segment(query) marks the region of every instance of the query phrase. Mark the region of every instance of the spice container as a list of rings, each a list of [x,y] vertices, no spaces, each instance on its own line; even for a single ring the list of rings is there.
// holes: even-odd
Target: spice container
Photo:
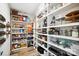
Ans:
[[[55,16],[53,16],[51,22],[50,23],[51,27],[53,25],[54,27],[55,23]]]

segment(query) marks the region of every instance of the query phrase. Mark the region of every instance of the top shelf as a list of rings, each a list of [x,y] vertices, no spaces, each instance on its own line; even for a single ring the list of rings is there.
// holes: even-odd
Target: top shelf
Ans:
[[[69,9],[71,9],[71,8],[76,6],[79,5],[78,3],[73,3],[75,4],[71,3],[67,3],[69,4],[63,5],[63,6],[58,8],[58,9],[52,11],[45,15],[41,18],[38,20],[38,21],[44,18],[45,17],[46,17],[52,14],[58,14],[64,12]]]
[[[19,21],[12,20],[12,22],[24,23],[32,24],[32,22],[31,22]]]

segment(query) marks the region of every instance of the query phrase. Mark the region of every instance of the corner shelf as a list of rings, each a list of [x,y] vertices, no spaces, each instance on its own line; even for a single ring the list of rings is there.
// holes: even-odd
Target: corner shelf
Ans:
[[[52,28],[57,27],[65,27],[74,26],[78,26],[79,24],[79,22],[75,22],[75,23],[64,24],[60,25],[50,26],[47,27],[49,28],[51,28],[54,27]]]
[[[27,36],[29,32],[28,31],[29,28],[28,28],[28,24],[31,24],[31,27],[33,23],[32,22],[27,22],[26,20],[30,21],[30,18],[27,16],[27,17],[24,16],[23,15],[11,15],[12,16],[12,20],[11,20],[11,35],[12,37],[11,37],[12,40],[11,40],[11,51],[14,51],[29,47],[27,46],[29,42],[28,42],[28,40],[27,40],[28,36]],[[20,16],[25,17],[26,19],[22,19],[22,22],[20,18]],[[21,41],[23,44],[21,45]],[[24,25],[21,25],[21,24],[24,24]],[[28,17],[29,19],[26,18]],[[22,27],[21,29],[20,27]],[[31,34],[32,36],[33,34]],[[19,44],[19,45],[16,45]],[[18,43],[16,44],[16,43]],[[16,46],[18,46],[16,47]],[[26,46],[24,47],[24,46]],[[17,17],[17,18],[16,17]],[[30,35],[30,34],[29,35]],[[14,35],[14,36],[13,36]],[[30,37],[30,36],[29,36]],[[24,37],[24,38],[23,38]],[[30,41],[30,40],[29,41]],[[13,44],[14,44],[14,45]],[[20,47],[19,47],[20,46]]]
[[[52,35],[48,33],[50,32],[48,32],[50,28],[57,28],[68,27],[79,26],[79,22],[70,23],[72,22],[68,23],[66,23],[53,26],[52,24],[51,26],[49,21],[51,21],[51,18],[50,17],[56,16],[57,20],[58,19],[62,17],[66,17],[64,16],[71,11],[75,10],[79,10],[79,6],[78,8],[79,4],[79,3],[69,3],[67,4],[62,6],[54,10],[52,8],[52,11],[48,12],[49,11],[47,6],[47,8],[46,11],[47,9],[47,14],[46,15],[42,15],[42,17],[41,18],[37,18],[38,15],[36,15],[36,29],[35,27],[36,32],[34,37],[37,39],[36,41],[37,45],[38,45],[44,48],[45,50],[53,55],[53,53],[47,49],[51,46],[50,45],[58,48],[62,50],[71,54],[77,55],[78,57],[79,54],[78,54],[71,49],[69,48],[64,48],[60,45],[54,44],[56,43],[52,43],[48,40],[50,40],[50,37],[55,38],[61,38],[74,41],[79,41],[79,38],[74,37],[70,36],[72,37],[68,36],[58,35],[52,34]],[[37,34],[42,36],[46,35],[44,36],[47,36],[47,41],[41,40],[43,39],[38,38]],[[47,48],[44,47],[39,43],[38,42],[37,40],[39,40],[44,42],[47,43]],[[47,19],[47,27],[41,27],[45,24],[42,23],[45,17],[47,17],[46,21]],[[38,33],[41,31],[42,32],[41,30],[43,29],[46,29],[47,33],[46,34],[40,33]],[[37,31],[38,29],[42,29],[38,32],[39,31]],[[55,53],[54,55],[56,56]],[[52,2],[52,4],[53,4],[53,3]],[[42,7],[42,6],[41,5],[41,7]],[[39,10],[38,9],[38,11],[39,11]],[[41,13],[41,12],[40,11],[40,13]],[[62,15],[61,16],[61,14],[62,14]],[[58,18],[57,19],[57,17],[58,17]],[[41,22],[41,23],[40,24],[40,22]],[[42,24],[42,25],[41,26],[41,24]],[[40,27],[39,28],[39,26],[40,26]]]

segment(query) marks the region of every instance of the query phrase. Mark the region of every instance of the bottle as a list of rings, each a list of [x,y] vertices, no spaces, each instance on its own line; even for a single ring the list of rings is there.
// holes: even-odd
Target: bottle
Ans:
[[[52,20],[50,24],[51,25],[55,25],[55,15],[54,17],[53,15]]]
[[[0,20],[4,22],[5,21],[6,21],[4,17],[1,15],[0,16]]]
[[[49,30],[49,34],[54,34],[55,32],[54,28],[50,28]]]
[[[44,24],[43,27],[46,27],[47,25],[47,16],[44,20]]]
[[[4,31],[0,31],[0,36],[1,36],[5,35],[5,32]]]
[[[7,39],[4,38],[0,39],[0,45],[2,45],[6,40]]]
[[[0,24],[0,28],[5,28],[5,25],[1,23]]]
[[[45,34],[47,33],[47,29],[42,29],[42,33]]]
[[[23,16],[20,16],[19,20],[22,21],[23,21]]]

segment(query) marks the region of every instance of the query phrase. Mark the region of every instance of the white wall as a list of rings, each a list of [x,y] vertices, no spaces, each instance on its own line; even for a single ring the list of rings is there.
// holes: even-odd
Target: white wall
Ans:
[[[0,3],[0,14],[2,14],[5,18],[7,22],[10,21],[10,11],[9,7],[7,3]],[[0,47],[0,51],[3,51],[3,54],[1,55],[8,56],[10,53],[10,35],[6,40],[6,42],[1,46]]]

